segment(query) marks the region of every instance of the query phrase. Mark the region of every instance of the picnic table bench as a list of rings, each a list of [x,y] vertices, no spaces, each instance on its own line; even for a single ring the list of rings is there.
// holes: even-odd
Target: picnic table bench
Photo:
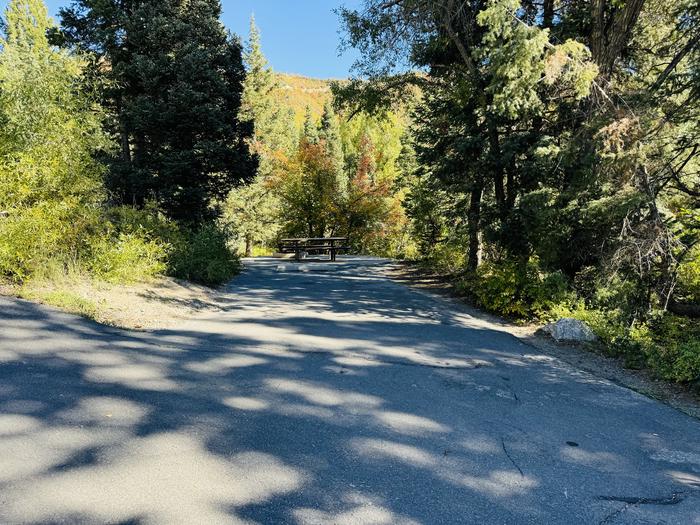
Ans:
[[[294,253],[297,261],[302,259],[303,254],[311,254],[326,253],[330,255],[330,260],[335,263],[338,252],[349,250],[348,241],[348,237],[325,237],[323,238],[299,238],[281,239],[278,247],[280,253],[289,254]]]

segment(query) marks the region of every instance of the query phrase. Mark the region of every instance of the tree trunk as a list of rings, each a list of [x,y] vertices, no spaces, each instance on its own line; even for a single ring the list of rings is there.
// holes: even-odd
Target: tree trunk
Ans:
[[[594,60],[600,69],[601,76],[607,79],[611,75],[617,60],[622,54],[627,46],[640,13],[646,0],[627,0],[622,7],[609,7],[610,0],[591,0],[591,15],[592,22],[590,38],[590,47]]]
[[[253,240],[251,235],[250,234],[246,234],[245,239],[245,256],[248,257],[252,257],[253,253]]]
[[[553,25],[554,11],[554,0],[544,0],[543,6],[543,10],[542,27],[551,29]]]
[[[480,248],[481,205],[483,190],[483,184],[478,184],[471,191],[468,219],[469,246],[467,267],[469,271],[476,271],[480,263]]]
[[[120,134],[121,152],[122,160],[126,163],[130,165],[132,161],[131,153],[131,149],[128,130],[125,121],[124,123],[124,118],[120,116]]]

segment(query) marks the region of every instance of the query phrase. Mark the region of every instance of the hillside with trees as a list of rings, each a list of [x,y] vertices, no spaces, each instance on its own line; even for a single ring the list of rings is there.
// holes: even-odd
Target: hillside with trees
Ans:
[[[402,178],[409,119],[407,106],[376,116],[362,114],[350,119],[334,110],[331,82],[274,72],[263,53],[260,32],[252,19],[249,39],[244,54],[248,75],[244,85],[242,114],[256,124],[251,147],[259,157],[258,177],[250,184],[233,191],[226,203],[226,218],[238,232],[240,251],[248,255],[273,252],[280,236],[302,237],[347,236],[356,251],[404,257],[411,241],[407,234],[408,220],[401,204],[403,199]]]
[[[291,74],[274,72],[277,84],[276,88],[273,92],[273,96],[277,103],[293,109],[296,116],[296,124],[302,126],[307,107],[315,119],[319,119],[323,113],[325,105],[333,100],[333,95],[331,90],[332,80],[317,79]]]

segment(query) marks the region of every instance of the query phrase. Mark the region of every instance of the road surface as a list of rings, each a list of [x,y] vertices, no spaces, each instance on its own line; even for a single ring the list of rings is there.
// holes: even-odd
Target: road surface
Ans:
[[[700,422],[667,406],[557,361],[448,302],[390,281],[385,275],[386,260],[353,258],[335,265],[289,263],[266,259],[249,260],[246,272],[230,285],[220,311],[208,313],[174,329],[143,333],[119,331],[23,301],[0,299],[0,523],[222,524],[226,523],[297,524],[700,524]]]

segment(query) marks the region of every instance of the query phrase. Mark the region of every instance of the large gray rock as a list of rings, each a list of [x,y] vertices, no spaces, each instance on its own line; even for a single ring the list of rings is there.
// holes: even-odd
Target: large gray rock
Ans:
[[[597,340],[595,333],[582,321],[572,318],[563,318],[554,323],[551,323],[543,327],[542,331],[548,334],[554,339],[559,342],[592,342]]]

